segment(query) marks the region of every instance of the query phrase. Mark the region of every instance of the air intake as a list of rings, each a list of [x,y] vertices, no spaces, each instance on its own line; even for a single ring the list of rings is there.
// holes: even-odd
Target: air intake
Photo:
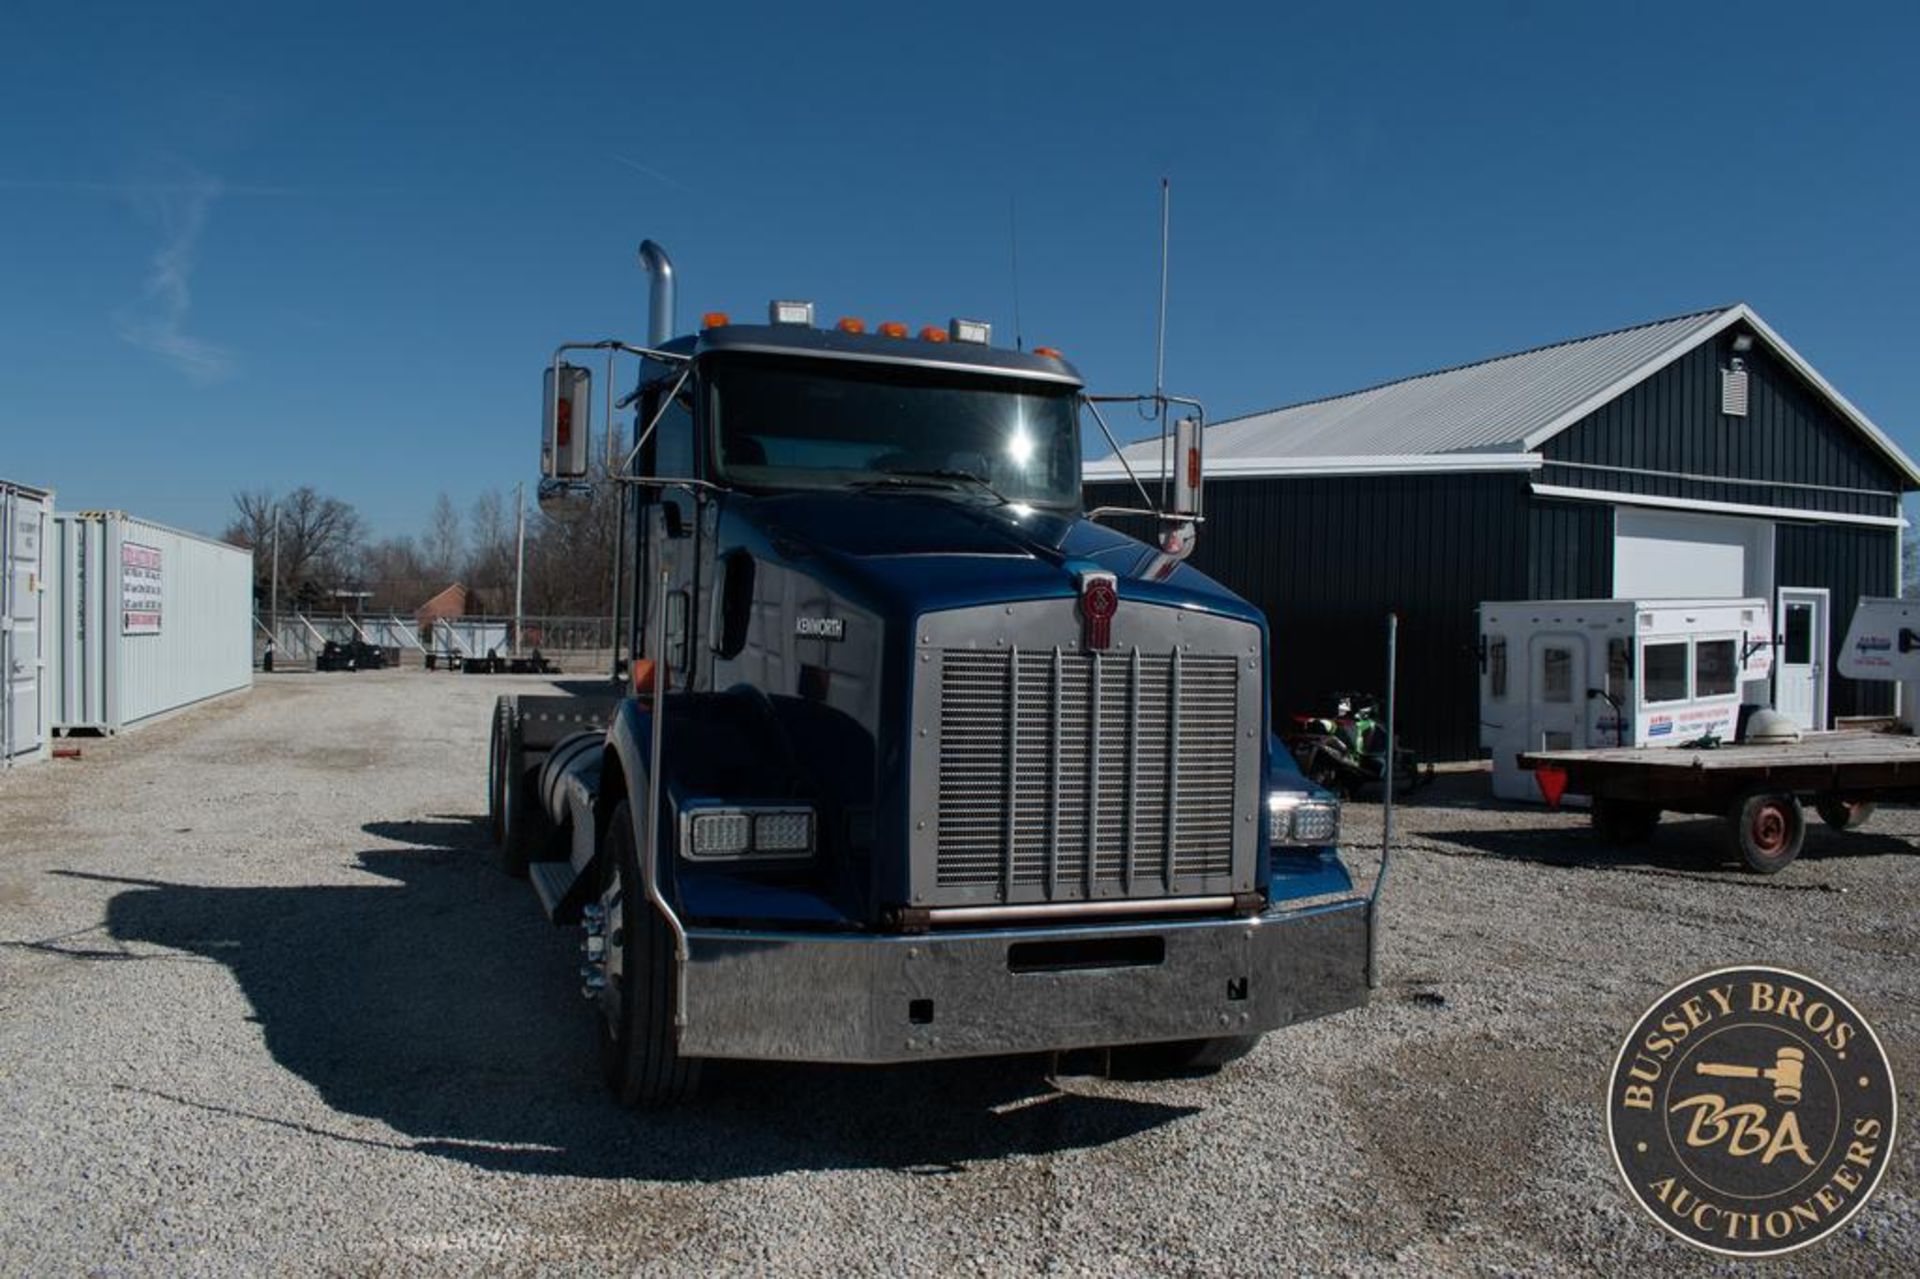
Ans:
[[[1742,359],[1732,358],[1730,366],[1721,370],[1722,413],[1727,416],[1748,417],[1749,389],[1749,375]]]

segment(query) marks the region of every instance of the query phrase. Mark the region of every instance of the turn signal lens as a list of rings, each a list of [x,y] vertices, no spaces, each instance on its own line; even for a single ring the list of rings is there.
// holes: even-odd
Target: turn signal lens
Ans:
[[[878,327],[878,334],[891,338],[902,339],[908,337],[908,330],[906,325],[896,322],[883,322]]]
[[[948,341],[948,335],[946,331],[934,326],[925,326],[919,332],[919,340],[936,343],[944,343]]]
[[[702,318],[702,325],[703,329],[709,329],[727,326],[730,322],[729,316],[723,312],[714,311],[705,313]]]
[[[654,660],[643,658],[633,660],[630,669],[630,680],[633,693],[636,697],[648,698],[653,696],[656,691],[659,673]]]
[[[840,332],[857,335],[865,333],[866,327],[864,320],[853,317],[843,317],[837,323],[836,327]]]

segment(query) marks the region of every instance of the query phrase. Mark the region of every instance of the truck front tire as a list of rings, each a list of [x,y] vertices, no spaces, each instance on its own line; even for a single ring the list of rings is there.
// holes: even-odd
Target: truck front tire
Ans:
[[[687,1100],[698,1090],[701,1060],[679,1055],[674,1021],[675,961],[672,933],[647,897],[641,876],[631,808],[623,799],[610,817],[602,859],[607,948],[617,954],[617,965],[610,962],[607,984],[602,996],[599,1035],[603,1075],[609,1087],[626,1106],[659,1106]]]

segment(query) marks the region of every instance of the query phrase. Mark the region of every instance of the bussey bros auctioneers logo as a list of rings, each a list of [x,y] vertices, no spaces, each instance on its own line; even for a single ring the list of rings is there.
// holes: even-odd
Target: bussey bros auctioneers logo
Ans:
[[[1746,967],[1709,972],[1678,987],[1656,1002],[1630,1033],[1614,1065],[1607,1104],[1608,1135],[1618,1167],[1633,1197],[1667,1230],[1703,1248],[1734,1255],[1766,1256],[1806,1246],[1838,1229],[1868,1201],[1889,1162],[1896,1125],[1897,1098],[1884,1052],[1868,1023],[1841,996],[1808,978],[1778,968]]]

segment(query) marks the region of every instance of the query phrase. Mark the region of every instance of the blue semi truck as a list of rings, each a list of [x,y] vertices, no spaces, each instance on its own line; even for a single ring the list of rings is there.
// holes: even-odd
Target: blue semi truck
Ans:
[[[686,1098],[708,1058],[867,1063],[1086,1049],[1132,1054],[1135,1068],[1202,1069],[1241,1055],[1266,1031],[1365,1003],[1379,890],[1360,895],[1340,857],[1338,802],[1303,779],[1269,730],[1268,628],[1257,610],[1183,562],[1200,522],[1200,429],[1191,417],[1174,434],[1171,492],[1131,513],[1158,528],[1152,545],[1095,522],[1082,504],[1081,423],[1104,421],[1073,367],[1055,351],[995,348],[987,325],[958,319],[941,328],[816,324],[809,303],[774,302],[764,324],[707,315],[696,335],[673,334],[673,266],[651,241],[640,252],[653,283],[649,342],[565,343],[546,372],[540,495],[559,514],[614,485],[622,514],[617,680],[573,696],[501,697],[493,725],[488,810],[503,869],[530,879],[550,919],[583,929],[582,987],[596,1015],[606,1081],[630,1105]],[[634,408],[632,446],[610,429],[603,462],[590,457],[593,381],[580,352],[637,360],[637,387],[607,413]]]

